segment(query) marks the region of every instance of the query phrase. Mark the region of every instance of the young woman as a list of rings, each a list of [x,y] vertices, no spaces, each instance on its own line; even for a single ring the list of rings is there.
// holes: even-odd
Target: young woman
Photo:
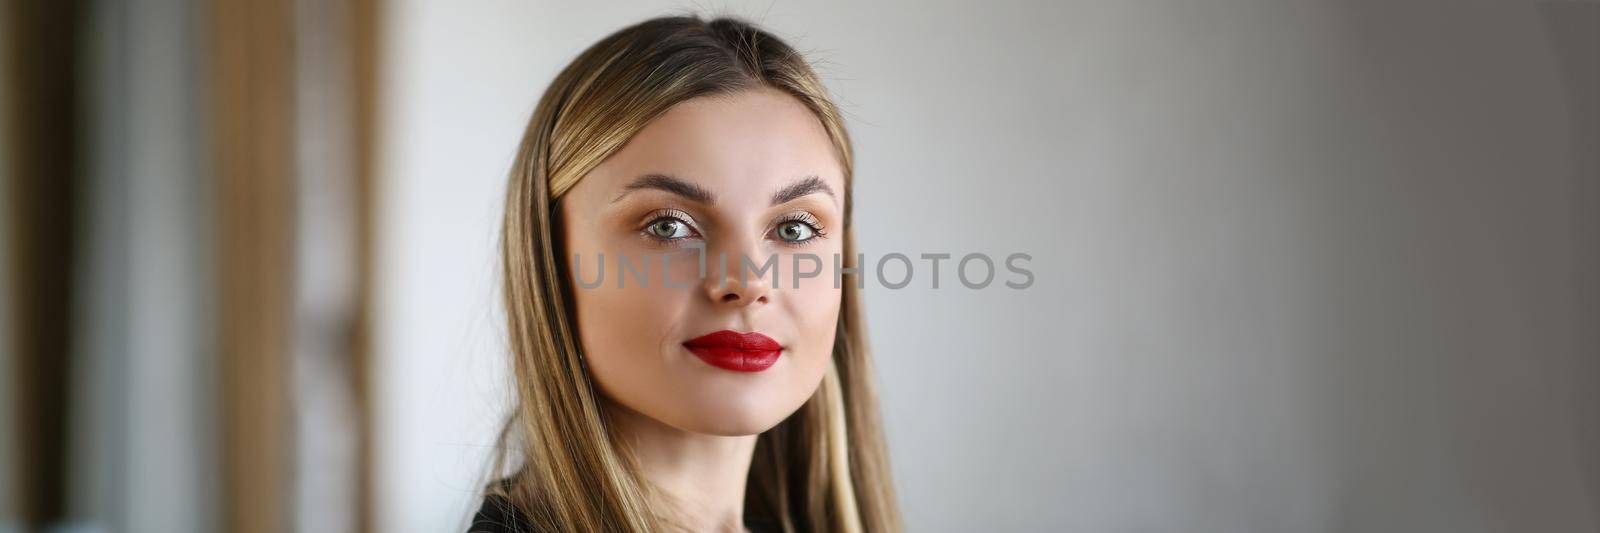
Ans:
[[[839,111],[806,61],[783,41],[749,23],[726,19],[657,18],[623,29],[587,49],[555,78],[532,115],[511,173],[503,224],[502,269],[516,402],[501,442],[502,457],[470,531],[899,531],[899,520],[878,414],[863,328],[851,226],[852,151]]]

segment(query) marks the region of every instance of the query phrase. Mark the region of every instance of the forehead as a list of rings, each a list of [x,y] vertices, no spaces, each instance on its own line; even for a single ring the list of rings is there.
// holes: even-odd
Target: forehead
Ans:
[[[577,185],[605,195],[644,173],[663,173],[697,183],[730,200],[747,201],[766,197],[776,188],[807,176],[818,176],[836,190],[845,191],[841,168],[834,147],[821,123],[812,112],[792,96],[775,89],[763,88],[694,99],[678,104],[652,122]]]

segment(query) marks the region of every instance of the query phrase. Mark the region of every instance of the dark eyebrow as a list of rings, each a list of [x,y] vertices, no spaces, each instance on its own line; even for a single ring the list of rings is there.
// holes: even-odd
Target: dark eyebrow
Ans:
[[[810,176],[783,188],[773,194],[770,204],[774,206],[788,202],[812,193],[821,192],[833,197],[837,200],[837,196],[828,184],[816,176]]]
[[[632,191],[640,189],[655,189],[668,192],[702,204],[714,204],[714,195],[696,184],[663,174],[647,174],[636,179],[625,186],[623,192],[613,199],[613,203],[620,200]]]

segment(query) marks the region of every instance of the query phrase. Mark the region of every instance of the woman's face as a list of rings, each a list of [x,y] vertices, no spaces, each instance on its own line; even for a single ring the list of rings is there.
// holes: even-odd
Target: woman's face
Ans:
[[[820,121],[795,98],[773,89],[761,88],[683,102],[659,117],[560,198],[560,214],[582,348],[592,375],[603,393],[616,404],[681,430],[716,435],[751,435],[770,429],[798,409],[816,390],[829,365],[842,294],[834,280],[835,258],[841,254],[845,185],[839,160]],[[772,270],[756,274],[770,260]]]

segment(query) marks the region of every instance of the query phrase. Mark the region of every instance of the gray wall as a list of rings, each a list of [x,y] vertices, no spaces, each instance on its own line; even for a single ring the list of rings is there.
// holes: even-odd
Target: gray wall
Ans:
[[[1306,531],[1571,532],[1600,530],[1600,89],[1600,2],[1099,2],[1044,3],[735,3],[725,10],[761,21],[813,55],[849,114],[858,152],[859,237],[870,262],[885,253],[1030,253],[1037,282],[1028,290],[966,290],[945,270],[940,289],[868,287],[869,320],[904,513],[911,531]],[[698,4],[634,2],[623,7],[511,2],[455,4],[397,1],[387,27],[380,255],[378,420],[380,528],[432,531],[464,524],[504,395],[503,350],[492,267],[500,187],[528,112],[557,69],[588,43],[630,22]]]

